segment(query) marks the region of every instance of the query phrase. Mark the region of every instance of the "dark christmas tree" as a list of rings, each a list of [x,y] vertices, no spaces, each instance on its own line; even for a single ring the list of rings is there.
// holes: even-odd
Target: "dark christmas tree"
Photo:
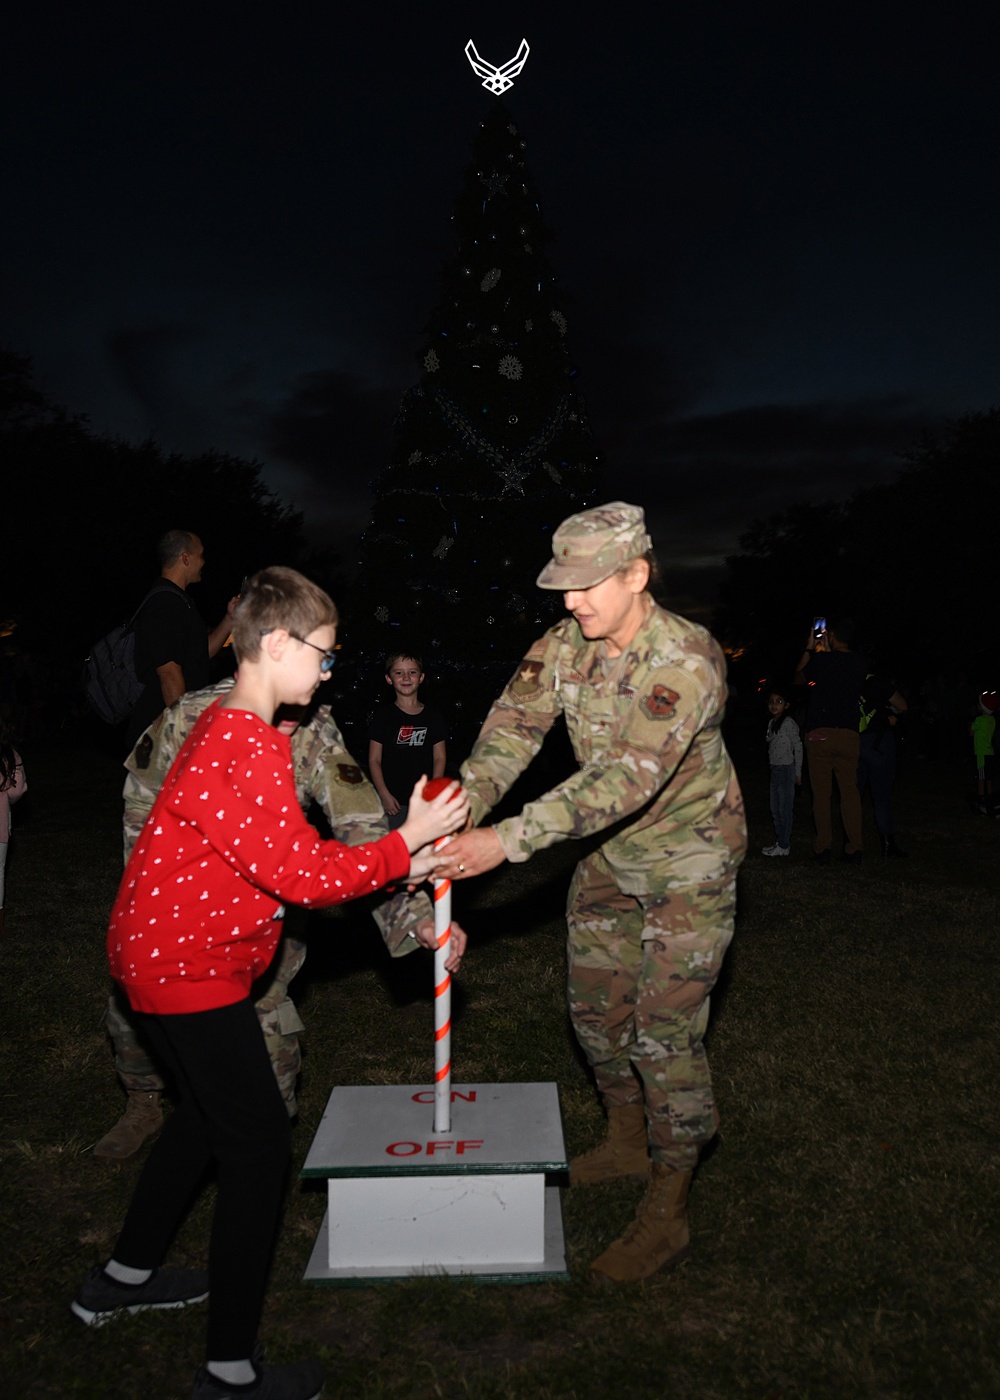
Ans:
[[[439,695],[470,739],[528,643],[561,613],[561,598],[537,590],[535,577],[550,556],[551,533],[563,518],[596,502],[599,462],[569,351],[563,300],[544,251],[552,236],[543,223],[536,189],[524,163],[524,142],[503,103],[495,101],[474,142],[474,157],[452,215],[458,248],[443,270],[443,290],[419,355],[420,379],[404,396],[397,421],[392,461],[375,484],[376,501],[363,544],[362,567],[351,616],[351,649],[369,677],[381,675],[381,656],[401,645],[421,653]]]

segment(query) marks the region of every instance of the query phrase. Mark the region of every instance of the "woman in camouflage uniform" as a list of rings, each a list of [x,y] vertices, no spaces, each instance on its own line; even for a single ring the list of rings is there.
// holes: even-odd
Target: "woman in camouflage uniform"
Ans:
[[[716,1133],[718,1119],[703,1042],[710,995],[733,932],[736,870],[747,848],[742,797],[720,731],[726,695],[725,658],[705,629],[658,606],[650,595],[651,543],[641,509],[618,501],[569,518],[553,536],[554,558],[538,578],[539,587],[561,590],[570,615],[533,645],[488,716],[462,775],[476,822],[482,821],[532,759],[559,714],[564,715],[579,768],[569,779],[494,827],[469,831],[451,843],[447,874],[464,879],[562,840],[608,833],[602,845],[577,866],[568,900],[569,1002],[574,1029],[594,1071],[608,1118],[608,1135],[598,1147],[571,1163],[571,1185],[583,1185],[621,1177],[647,1178],[647,1192],[633,1224],[590,1266],[594,1278],[617,1281],[641,1278],[687,1257],[686,1195],[701,1147]]]

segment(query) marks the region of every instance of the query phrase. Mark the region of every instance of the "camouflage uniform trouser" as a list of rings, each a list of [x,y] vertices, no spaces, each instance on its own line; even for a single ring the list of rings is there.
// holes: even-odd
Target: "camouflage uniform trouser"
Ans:
[[[687,1171],[719,1127],[703,1038],[709,1018],[709,998],[734,930],[735,876],[692,887],[635,897],[621,893],[603,856],[598,851],[577,866],[568,900],[569,1008],[576,1035],[590,1062],[606,1108],[644,1102],[652,1157]]]
[[[306,953],[305,944],[286,937],[282,938],[272,976],[261,997],[256,1000],[255,1008],[278,1085],[290,1117],[297,1112],[296,1083],[301,1066],[300,1035],[306,1030],[288,993],[288,985],[304,964]],[[141,1035],[137,1030],[125,994],[116,983],[107,1003],[106,1028],[114,1046],[116,1069],[125,1088],[131,1092],[164,1091],[164,1081]]]

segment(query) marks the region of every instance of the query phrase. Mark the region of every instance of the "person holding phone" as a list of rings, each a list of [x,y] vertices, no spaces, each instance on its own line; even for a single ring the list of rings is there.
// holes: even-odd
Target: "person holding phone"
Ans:
[[[847,837],[843,859],[851,864],[862,863],[862,810],[857,778],[860,749],[859,706],[869,668],[865,657],[850,650],[854,635],[854,622],[845,618],[818,633],[817,625],[826,621],[816,617],[796,670],[796,683],[808,683],[809,691],[805,747],[812,791],[815,828],[814,860],[824,866],[832,861],[832,790],[835,777],[840,797],[841,816]],[[825,639],[828,650],[819,644]]]

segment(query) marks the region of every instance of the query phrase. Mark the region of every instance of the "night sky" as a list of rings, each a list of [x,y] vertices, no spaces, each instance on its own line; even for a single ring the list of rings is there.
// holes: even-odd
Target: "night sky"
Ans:
[[[368,6],[360,17],[335,4],[59,5],[42,3],[6,30],[3,63],[3,345],[33,355],[40,387],[103,431],[195,454],[212,446],[262,461],[271,488],[306,512],[310,529],[353,560],[401,392],[416,379],[422,328],[438,294],[438,266],[452,250],[449,218],[477,125],[494,100],[480,85],[462,53],[470,36],[484,57],[501,64],[526,36],[532,52],[508,99],[555,239],[548,252],[568,297],[569,340],[598,440],[613,469],[608,493],[645,504],[664,560],[696,595],[750,521],[798,498],[840,497],[893,471],[924,428],[1000,401],[1000,183],[997,178],[999,6],[979,2],[920,8],[895,4],[601,6],[584,22],[579,6]]]

